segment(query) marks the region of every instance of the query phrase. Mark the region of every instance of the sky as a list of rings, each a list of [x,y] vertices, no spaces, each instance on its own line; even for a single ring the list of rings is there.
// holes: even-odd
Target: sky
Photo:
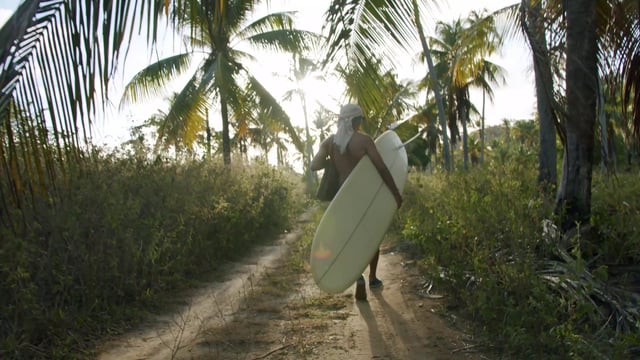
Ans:
[[[115,146],[129,139],[130,128],[140,124],[147,118],[167,106],[162,97],[147,101],[142,105],[119,110],[118,105],[125,84],[136,73],[155,60],[180,51],[181,44],[166,34],[165,41],[160,41],[164,46],[153,56],[148,53],[146,43],[140,39],[136,40],[125,64],[121,65],[118,72],[113,80],[107,112],[94,123],[93,130],[94,143]],[[487,126],[501,124],[504,119],[514,120],[531,118],[535,112],[535,98],[531,56],[523,39],[509,39],[500,53],[490,60],[506,69],[506,86],[494,86],[494,103],[487,102],[486,117]],[[436,20],[448,21],[467,17],[472,10],[483,10],[493,11],[517,2],[517,0],[449,0],[448,2],[440,1],[440,12],[429,13],[428,19],[434,20],[424,24],[427,35],[434,35],[433,27]],[[259,11],[296,11],[296,27],[320,33],[324,13],[330,0],[303,1],[299,0],[271,0],[269,8],[263,8]],[[255,69],[262,72],[259,77],[269,88],[276,97],[293,86],[284,77],[288,70],[288,57],[283,56],[278,58],[272,58],[265,67],[264,63],[255,65]],[[315,100],[338,113],[341,99],[336,96],[341,85],[333,83],[309,83],[310,118],[313,113]],[[16,9],[21,1],[17,0],[1,0],[0,5],[0,26],[4,23]],[[295,126],[304,126],[304,119],[299,104],[284,103],[284,107]],[[426,72],[426,66],[408,63],[398,75],[417,78],[423,77]],[[471,91],[471,99],[480,109],[482,96],[479,91]],[[212,116],[212,125],[216,131],[220,129],[219,121],[215,121]],[[274,71],[281,75],[273,76]]]

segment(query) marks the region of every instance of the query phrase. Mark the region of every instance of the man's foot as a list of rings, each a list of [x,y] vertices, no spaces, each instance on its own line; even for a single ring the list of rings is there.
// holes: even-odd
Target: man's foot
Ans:
[[[364,277],[361,276],[356,282],[356,289],[355,296],[356,300],[359,300],[366,301],[367,298],[366,293],[366,289]]]
[[[369,287],[372,288],[378,288],[382,286],[383,284],[384,283],[380,280],[376,278],[374,279],[369,281]]]

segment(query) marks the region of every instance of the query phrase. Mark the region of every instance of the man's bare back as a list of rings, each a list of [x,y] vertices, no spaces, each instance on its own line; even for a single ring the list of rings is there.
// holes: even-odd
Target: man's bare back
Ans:
[[[315,171],[323,168],[326,160],[329,155],[334,162],[339,175],[340,185],[344,182],[354,168],[364,155],[367,155],[370,159],[385,183],[389,188],[394,196],[399,208],[401,206],[402,200],[401,196],[390,173],[378,151],[373,140],[369,136],[355,131],[348,144],[345,152],[342,155],[333,142],[333,135],[328,138],[322,143],[311,164],[311,169]]]

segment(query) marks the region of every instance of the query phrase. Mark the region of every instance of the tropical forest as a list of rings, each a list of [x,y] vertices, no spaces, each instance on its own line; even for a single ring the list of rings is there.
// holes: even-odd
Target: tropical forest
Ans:
[[[293,234],[304,217],[300,238],[290,243],[285,268],[298,279],[309,274],[309,253],[315,229],[329,203],[315,198],[322,171],[312,172],[310,164],[321,143],[335,132],[341,104],[356,103],[365,117],[360,131],[375,139],[388,130],[396,132],[406,147],[409,171],[401,202],[382,243],[394,247],[381,258],[402,251],[428,289],[443,296],[436,301],[450,323],[462,323],[473,342],[437,359],[640,359],[640,0],[510,0],[488,10],[482,0],[458,17],[442,19],[432,15],[440,8],[454,9],[469,0],[324,0],[316,2],[263,0],[85,0],[18,0],[0,29],[0,359],[99,359],[105,341],[140,326],[153,314],[167,310],[170,298],[220,277],[229,266],[283,234]],[[423,354],[357,356],[346,350],[342,356],[320,354],[320,346],[301,340],[303,319],[315,320],[310,329],[326,342],[341,336],[328,331],[330,324],[367,315],[349,295],[327,295],[314,288],[315,293],[285,304],[255,334],[234,339],[229,327],[203,343],[216,350],[205,357],[183,350],[184,329],[162,344],[169,350],[166,356],[134,358],[215,359],[433,358]],[[527,117],[493,118],[487,109],[510,105],[495,96],[501,88],[519,96],[499,58],[509,58],[509,43],[526,49],[532,110]],[[302,24],[295,9],[313,4],[317,30]],[[98,133],[110,135],[115,123],[126,124],[126,138],[106,145]],[[286,335],[250,354],[242,350],[279,331]],[[292,281],[281,280],[270,274],[273,291],[293,291]],[[333,97],[332,105],[315,100],[306,85],[313,77],[315,93]],[[279,81],[264,77],[282,64],[288,70]],[[246,316],[244,331],[258,324],[254,312]],[[259,285],[257,281],[245,286],[243,298]],[[395,285],[382,274],[388,296]],[[376,338],[370,329],[352,336]],[[422,301],[412,311],[431,312]],[[385,303],[372,292],[370,305]],[[160,51],[172,43],[174,52]]]

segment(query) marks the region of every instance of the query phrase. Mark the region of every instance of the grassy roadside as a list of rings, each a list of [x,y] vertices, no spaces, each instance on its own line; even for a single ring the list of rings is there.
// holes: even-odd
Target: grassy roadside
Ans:
[[[538,197],[534,162],[510,161],[504,163],[496,162],[483,168],[457,174],[412,174],[406,192],[401,218],[401,236],[418,246],[422,254],[421,264],[427,276],[448,293],[451,308],[473,322],[478,335],[486,339],[497,352],[508,358],[531,359],[601,358],[614,359],[634,357],[640,343],[640,310],[637,306],[639,270],[636,265],[640,261],[637,225],[640,221],[640,202],[637,175],[628,173],[609,178],[595,174],[593,188],[593,220],[584,230],[562,240],[568,247],[557,246],[561,240],[544,230],[552,212],[549,201]]]
[[[59,359],[84,358],[92,340],[125,327],[143,317],[145,312],[156,307],[163,294],[182,288],[208,275],[224,262],[246,253],[247,249],[289,228],[304,206],[299,177],[259,164],[228,167],[212,162],[170,163],[123,159],[107,155],[97,158],[91,166],[69,176],[70,181],[59,185],[55,194],[13,214],[29,225],[14,231],[0,225],[0,309],[0,357],[10,359]]]
[[[289,228],[305,204],[298,179],[264,166],[224,168],[212,163],[175,164],[130,162],[106,157],[93,168],[73,177],[74,181],[58,189],[57,198],[40,202],[20,216],[30,216],[29,225],[18,235],[0,227],[0,307],[0,358],[84,358],[89,341],[140,319],[164,295],[207,276],[226,260],[245,253],[247,248]],[[497,353],[516,358],[630,358],[640,346],[637,300],[638,282],[640,203],[637,174],[625,173],[612,178],[595,175],[593,187],[593,219],[590,229],[567,239],[568,249],[562,250],[541,230],[550,213],[548,201],[538,198],[533,165],[525,161],[506,161],[452,176],[444,174],[411,174],[405,193],[405,202],[388,236],[418,248],[425,275],[447,292],[449,309],[474,322],[477,331]],[[262,356],[276,349],[281,354],[310,354],[324,343],[322,338],[312,338],[330,320],[341,321],[347,316],[341,309],[352,300],[349,296],[309,297],[303,290],[309,281],[307,263],[312,235],[323,212],[320,207],[309,222],[302,225],[302,237],[290,248],[291,253],[241,300],[250,311],[228,321],[225,327],[211,330],[202,346],[204,358],[226,354]]]

